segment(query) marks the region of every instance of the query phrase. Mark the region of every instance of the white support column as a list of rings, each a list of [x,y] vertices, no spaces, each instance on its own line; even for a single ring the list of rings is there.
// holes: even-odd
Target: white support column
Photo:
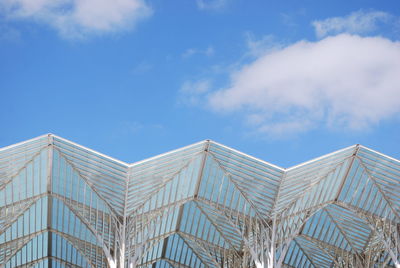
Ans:
[[[270,247],[268,250],[268,268],[273,268],[275,263],[275,249],[276,231],[277,228],[276,223],[277,223],[276,219],[276,215],[275,214],[272,224],[272,231],[271,238]]]
[[[52,222],[53,204],[51,196],[52,191],[52,187],[53,173],[52,175],[53,169],[53,137],[49,133],[48,138],[48,151],[47,158],[48,156],[47,163],[47,195],[48,199],[47,212],[47,230],[51,230],[52,228]],[[52,232],[48,232],[48,245],[47,250],[48,248],[47,256],[49,257],[51,256],[52,252]],[[48,268],[52,268],[52,262],[51,258],[49,258]]]
[[[125,266],[125,257],[126,239],[126,219],[125,215],[124,215],[122,224],[120,232],[120,236],[119,241],[120,239],[119,254],[119,259],[118,268],[124,268]]]
[[[124,202],[124,208],[122,218],[122,226],[120,226],[120,238],[119,263],[118,267],[120,268],[124,268],[125,267],[125,263],[127,242],[127,232],[126,234],[127,228],[127,222],[128,214],[127,216],[128,197],[129,185],[131,174],[129,170],[128,171],[127,175],[125,179],[126,179]],[[130,259],[128,255],[128,267],[130,267]],[[137,264],[133,265],[135,267],[136,265]]]
[[[115,261],[111,259],[107,259],[108,261],[108,265],[109,263],[110,268],[116,268],[116,262]]]

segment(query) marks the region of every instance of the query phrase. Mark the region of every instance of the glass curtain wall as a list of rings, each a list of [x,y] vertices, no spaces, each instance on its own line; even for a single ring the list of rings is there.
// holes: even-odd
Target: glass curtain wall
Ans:
[[[208,267],[387,267],[400,268],[400,161],[359,145],[355,145],[290,168],[282,168],[209,140],[204,141],[164,154],[132,164],[125,163],[56,136],[49,134],[25,142],[0,149],[0,267],[98,267],[123,268],[146,267],[150,268],[189,267],[199,268]]]

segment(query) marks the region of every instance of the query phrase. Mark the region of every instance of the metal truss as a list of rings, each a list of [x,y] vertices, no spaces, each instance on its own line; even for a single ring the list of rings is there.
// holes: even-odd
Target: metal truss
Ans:
[[[400,161],[381,154],[358,144],[288,169],[278,167],[212,141],[207,140],[158,156],[132,164],[122,162],[54,135],[49,134],[38,138],[0,149],[0,267],[32,267],[41,262],[60,264],[70,267],[157,267],[253,267],[257,268],[306,267],[400,267]],[[46,242],[46,247],[38,246]]]

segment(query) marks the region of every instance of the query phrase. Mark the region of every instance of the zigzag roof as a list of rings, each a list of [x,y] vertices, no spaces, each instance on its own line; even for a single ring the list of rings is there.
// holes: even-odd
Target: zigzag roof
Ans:
[[[167,262],[173,267],[219,266],[228,255],[232,264],[239,259],[251,244],[242,227],[250,223],[246,230],[257,227],[251,221],[255,219],[266,227],[278,222],[277,241],[290,243],[283,261],[288,266],[329,267],[333,264],[339,265],[340,258],[348,257],[366,259],[365,255],[375,247],[379,234],[377,222],[382,221],[388,226],[400,224],[400,161],[360,145],[354,145],[289,168],[283,168],[248,155],[210,140],[203,141],[145,160],[129,164],[97,152],[52,134],[47,134],[34,139],[0,149],[0,190],[4,189],[21,169],[38,154],[50,147],[53,151],[53,161],[65,161],[78,174],[106,205],[116,219],[121,222],[138,222],[143,220],[143,215],[152,216],[152,233],[144,236],[149,243],[141,260],[142,265]],[[137,227],[132,227],[132,248],[139,243]],[[394,265],[386,250],[377,261]]]

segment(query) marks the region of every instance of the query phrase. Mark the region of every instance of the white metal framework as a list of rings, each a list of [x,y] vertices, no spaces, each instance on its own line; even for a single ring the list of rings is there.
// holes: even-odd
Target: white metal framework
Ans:
[[[294,167],[284,169],[208,140],[133,164],[127,164],[51,134],[0,149],[0,267],[179,267],[395,267],[400,268],[400,161],[389,157],[359,145],[355,145]]]

